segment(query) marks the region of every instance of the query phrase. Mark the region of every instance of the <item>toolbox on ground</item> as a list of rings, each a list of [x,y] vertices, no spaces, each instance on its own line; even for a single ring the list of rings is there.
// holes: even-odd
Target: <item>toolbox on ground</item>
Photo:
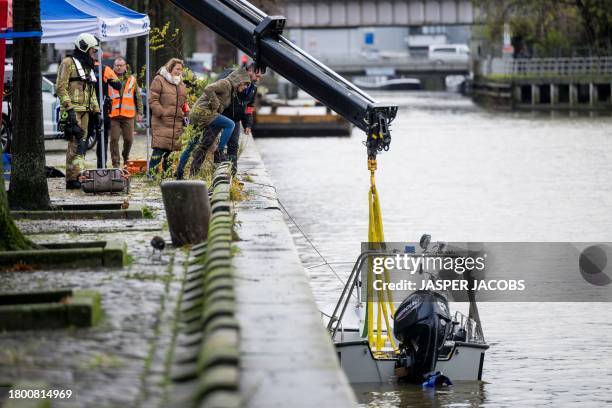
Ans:
[[[130,182],[129,173],[120,169],[89,169],[82,172],[80,177],[81,187],[82,191],[86,193],[92,193],[96,194],[101,193],[119,193],[123,192],[128,193],[129,191]]]

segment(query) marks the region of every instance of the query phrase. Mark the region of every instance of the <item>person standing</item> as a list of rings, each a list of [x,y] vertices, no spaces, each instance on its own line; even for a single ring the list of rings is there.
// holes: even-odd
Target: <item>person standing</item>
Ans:
[[[135,118],[140,122],[142,121],[143,106],[138,85],[135,76],[127,73],[127,63],[123,57],[117,57],[114,62],[113,71],[121,83],[121,89],[118,90],[109,85],[108,88],[108,95],[112,104],[110,110],[110,146],[112,165],[115,169],[120,167],[119,139],[123,136],[123,148],[121,154],[123,161],[123,165],[126,167],[133,142]]]
[[[80,189],[79,176],[82,170],[82,165],[87,147],[87,138],[88,124],[91,119],[96,125],[101,122],[100,109],[96,95],[97,80],[95,74],[95,56],[98,52],[99,42],[96,37],[87,33],[79,35],[75,41],[75,48],[72,56],[65,57],[58,68],[58,73],[56,83],[56,90],[60,103],[60,116],[68,143],[66,155],[66,189]]]
[[[158,73],[153,80],[150,87],[149,103],[152,113],[152,145],[153,149],[149,165],[150,172],[155,172],[157,166],[161,163],[164,171],[168,170],[170,164],[168,159],[171,151],[181,151],[181,142],[180,138],[182,134],[185,114],[189,110],[187,104],[187,90],[182,78],[184,64],[182,60],[173,57]]]
[[[121,90],[122,84],[117,77],[112,68],[105,66],[103,72],[103,77],[102,82],[103,88],[103,103],[100,105],[99,93],[97,91],[98,102],[102,109],[102,113],[104,125],[104,136],[102,139],[102,132],[100,131],[99,124],[96,126],[90,121],[88,133],[90,135],[96,132],[96,146],[97,168],[101,169],[107,167],[106,162],[108,158],[108,149],[110,126],[110,114],[112,103],[108,95],[108,88],[112,87],[117,90]],[[105,161],[101,160],[104,151]],[[103,138],[104,143],[101,142]],[[98,70],[96,66],[96,71]]]

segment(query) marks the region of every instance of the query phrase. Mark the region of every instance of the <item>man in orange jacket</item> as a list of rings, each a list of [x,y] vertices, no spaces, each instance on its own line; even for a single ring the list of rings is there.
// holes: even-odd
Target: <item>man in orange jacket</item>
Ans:
[[[103,100],[101,104],[102,108],[104,123],[104,143],[102,147],[102,138],[100,133],[98,130],[97,137],[96,151],[97,161],[97,168],[107,168],[106,161],[108,159],[108,151],[109,137],[111,124],[109,116],[111,112],[112,102],[109,97],[108,93],[108,89],[112,88],[118,91],[120,91],[123,85],[113,70],[110,66],[105,66],[103,72]],[[104,155],[105,161],[102,160],[102,151],[104,151]],[[97,130],[92,127],[91,126],[90,131],[93,132]]]
[[[136,117],[140,123],[142,120],[143,106],[139,88],[135,76],[127,74],[127,64],[124,58],[120,57],[115,59],[113,70],[123,85],[119,91],[111,87],[108,88],[108,94],[112,104],[109,115],[111,124],[110,129],[110,147],[112,164],[114,168],[120,168],[119,138],[123,135],[123,148],[121,154],[123,161],[123,165],[126,166],[132,146],[134,134],[134,121]]]

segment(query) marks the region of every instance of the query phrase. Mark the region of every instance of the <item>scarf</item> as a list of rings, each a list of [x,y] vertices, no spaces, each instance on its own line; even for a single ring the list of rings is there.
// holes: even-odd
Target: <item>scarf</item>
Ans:
[[[182,82],[182,77],[180,76],[173,76],[169,73],[165,67],[162,67],[159,72],[160,75],[170,83],[174,85],[178,85]]]

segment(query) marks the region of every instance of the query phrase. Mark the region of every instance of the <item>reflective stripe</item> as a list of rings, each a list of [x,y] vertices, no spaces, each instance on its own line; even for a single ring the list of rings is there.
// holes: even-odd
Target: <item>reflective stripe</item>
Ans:
[[[74,63],[77,70],[77,73],[81,79],[81,80],[86,81],[88,81],[87,76],[83,67],[79,60],[73,57],[72,56],[73,63]],[[90,70],[89,75],[90,76],[89,81],[93,82],[97,82],[97,80],[94,73],[94,69]]]
[[[123,88],[123,95],[118,91],[114,89],[111,91],[109,86],[109,95],[112,99],[112,109],[110,115],[111,118],[120,116],[130,118],[135,117],[136,109],[134,98],[134,94],[136,86],[136,81],[134,76],[129,76]]]
[[[106,83],[113,80],[118,80],[118,78],[114,71],[109,67],[107,65],[104,70],[103,78]],[[116,98],[120,96],[119,91],[118,91],[111,86],[107,84],[107,95],[112,99]]]

